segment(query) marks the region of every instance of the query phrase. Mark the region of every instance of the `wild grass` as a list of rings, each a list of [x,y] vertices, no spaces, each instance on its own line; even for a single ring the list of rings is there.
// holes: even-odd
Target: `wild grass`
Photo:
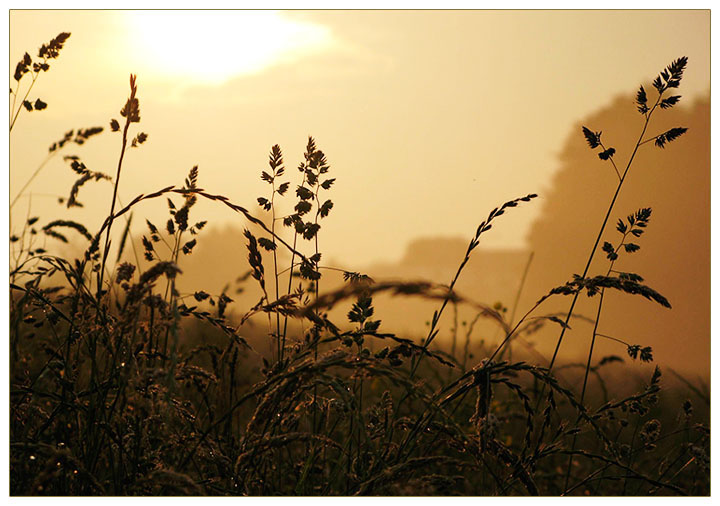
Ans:
[[[533,203],[534,193],[500,204],[479,224],[449,285],[378,280],[357,272],[343,271],[345,285],[337,289],[321,285],[324,271],[320,238],[323,222],[333,210],[331,168],[325,154],[310,137],[294,180],[286,171],[281,147],[273,146],[262,179],[268,183],[268,194],[257,199],[264,217],[200,186],[201,172],[194,166],[181,186],[170,185],[139,196],[123,207],[116,198],[128,151],[147,142],[148,134],[134,131],[140,120],[139,80],[131,75],[129,96],[120,111],[124,124],[112,118],[109,129],[120,136],[115,177],[91,171],[74,154],[65,158],[79,177],[66,200],[71,208],[84,184],[106,179],[113,183],[113,196],[104,222],[96,232],[70,219],[28,217],[22,232],[10,238],[11,491],[13,495],[566,495],[705,495],[709,493],[709,428],[704,421],[709,398],[694,386],[684,399],[664,395],[659,367],[631,395],[614,396],[604,373],[625,361],[620,356],[592,357],[596,339],[612,339],[633,360],[652,361],[652,348],[602,333],[602,306],[606,289],[639,295],[668,308],[671,304],[636,274],[617,270],[623,257],[640,249],[636,242],[650,222],[651,210],[643,207],[617,222],[617,237],[602,244],[609,263],[602,273],[590,276],[590,267],[634,160],[652,142],[660,149],[686,131],[680,127],[648,137],[652,117],[680,100],[667,94],[679,85],[688,59],[680,58],[664,69],[653,84],[657,95],[652,106],[642,86],[637,96],[641,133],[621,172],[616,164],[619,153],[604,144],[600,133],[584,127],[585,139],[615,171],[619,181],[583,273],[553,288],[521,317],[464,297],[454,288],[474,250],[503,214]],[[192,254],[208,221],[194,217],[194,206],[200,198],[233,210],[244,223],[249,272],[242,282],[258,284],[262,296],[254,306],[236,308],[241,318],[229,318],[230,293],[177,292],[184,256]],[[437,306],[424,339],[402,337],[384,329],[372,301],[379,293],[436,300]],[[560,347],[581,293],[599,299],[586,363],[558,363]],[[512,360],[512,345],[548,322],[561,328],[553,357],[533,363]],[[434,342],[442,325],[447,325],[446,308],[471,307],[477,315],[466,332],[463,349],[444,350]],[[40,50],[37,65],[27,53],[15,71],[14,103],[29,72],[32,79],[21,102],[25,104],[36,78],[70,35],[64,32]],[[127,261],[136,246],[129,227],[142,205],[167,205],[168,222],[157,225],[149,221],[140,246],[145,261]],[[478,363],[468,358],[472,328],[480,318],[494,323],[501,339],[479,349]],[[70,233],[86,243],[78,259],[54,255],[46,242],[68,242]],[[537,314],[548,297],[571,297],[570,309],[564,314]],[[49,152],[104,131],[95,127],[66,135]],[[348,306],[347,321],[330,321],[330,308]],[[283,216],[278,206],[279,199],[294,199],[293,213]],[[595,380],[603,395],[588,399],[588,385]],[[261,334],[248,328],[250,320],[265,325]],[[23,109],[11,109],[10,130]],[[289,265],[283,265],[278,249],[289,252]],[[121,234],[113,225],[125,219]],[[633,375],[631,362],[621,374]],[[41,165],[20,192],[40,173]]]

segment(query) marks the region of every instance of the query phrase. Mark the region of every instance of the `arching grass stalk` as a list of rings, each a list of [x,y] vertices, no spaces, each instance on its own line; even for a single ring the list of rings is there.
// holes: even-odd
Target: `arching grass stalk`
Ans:
[[[430,344],[435,338],[439,331],[438,326],[441,316],[452,296],[456,284],[464,268],[468,262],[472,252],[479,244],[479,238],[485,232],[490,230],[492,226],[491,221],[503,214],[507,208],[516,207],[521,202],[528,202],[537,196],[537,194],[529,194],[529,195],[506,202],[499,208],[493,209],[489,214],[486,220],[477,227],[475,236],[473,237],[468,245],[465,255],[458,268],[449,286],[448,294],[443,301],[439,310],[434,312],[428,334],[423,344],[423,349],[427,349]],[[410,377],[414,376],[425,353],[421,353],[417,359],[413,359]]]
[[[34,111],[43,110],[47,108],[47,103],[38,98],[33,104],[27,100],[30,93],[41,72],[47,72],[50,67],[48,60],[57,58],[66,40],[70,37],[71,33],[67,32],[62,32],[46,44],[43,44],[39,50],[37,57],[42,59],[42,61],[33,61],[29,54],[26,52],[21,60],[17,63],[14,76],[17,86],[15,90],[10,87],[10,92],[13,96],[13,101],[10,110],[10,120],[9,131],[12,131],[21,111],[26,108],[29,112]],[[30,73],[31,78],[31,82],[22,99],[20,105],[16,105],[20,86],[20,82],[26,73]]]
[[[491,221],[505,213],[506,208],[517,207],[519,202],[528,202],[537,196],[537,194],[529,194],[523,197],[506,202],[499,208],[493,209],[485,220],[477,227],[475,236],[471,240],[464,256],[448,288],[447,294],[444,298],[440,308],[434,312],[429,332],[427,337],[422,345],[421,352],[417,359],[413,358],[409,377],[412,380],[429,345],[437,335],[439,331],[437,327],[443,312],[453,295],[455,286],[460,275],[470,258],[471,253],[479,244],[479,239],[481,235],[492,228]],[[501,350],[525,318],[524,316],[513,330],[509,332],[504,340],[494,353],[493,357]],[[425,416],[420,416],[409,434],[413,436],[419,431]],[[399,414],[402,403],[410,396],[407,392],[399,401],[395,414],[395,418]],[[410,438],[410,436],[403,441],[398,452],[399,459],[403,448]],[[526,315],[532,312],[544,299],[543,297]],[[430,421],[434,415],[430,414]]]

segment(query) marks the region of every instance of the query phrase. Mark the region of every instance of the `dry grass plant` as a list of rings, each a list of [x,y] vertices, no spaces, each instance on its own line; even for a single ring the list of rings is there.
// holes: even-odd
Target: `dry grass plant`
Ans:
[[[680,97],[667,95],[679,84],[688,59],[680,58],[667,67],[653,84],[658,98],[650,102],[642,86],[637,96],[642,132],[622,172],[614,148],[604,146],[600,132],[583,129],[588,143],[616,172],[619,182],[583,273],[551,290],[517,321],[499,308],[471,301],[454,289],[472,253],[500,216],[537,197],[533,193],[501,204],[477,227],[454,277],[447,286],[423,282],[376,280],[360,273],[345,271],[343,288],[319,290],[324,270],[319,235],[334,203],[326,197],[335,182],[326,156],[311,137],[298,168],[299,183],[291,183],[279,145],[272,146],[262,179],[268,184],[268,194],[257,199],[264,217],[200,186],[200,170],[194,166],[181,186],[169,185],[120,205],[117,198],[121,172],[133,163],[129,151],[147,142],[148,134],[135,130],[140,122],[140,81],[131,75],[129,96],[109,130],[121,137],[115,176],[90,170],[76,155],[65,156],[78,178],[66,201],[70,213],[84,184],[109,180],[114,187],[108,214],[98,231],[57,215],[48,220],[28,216],[23,230],[10,238],[11,494],[16,495],[378,495],[407,494],[510,495],[700,495],[709,494],[709,429],[694,412],[702,397],[676,405],[661,398],[661,372],[657,368],[638,393],[616,400],[603,380],[603,370],[624,361],[619,355],[594,360],[593,347],[597,338],[616,340],[632,359],[652,361],[652,349],[601,333],[602,304],[607,289],[640,295],[669,308],[669,302],[638,275],[617,270],[622,255],[634,253],[640,247],[630,241],[642,234],[652,213],[645,207],[617,222],[618,239],[602,245],[610,263],[603,275],[589,276],[590,266],[614,211],[615,202],[640,148],[653,142],[660,149],[686,131],[680,128],[647,137],[652,116],[676,104]],[[250,271],[244,282],[257,282],[262,298],[252,307],[236,308],[241,317],[232,318],[227,310],[235,304],[230,293],[178,293],[176,278],[182,275],[182,257],[193,253],[207,222],[190,217],[199,198],[233,210],[244,222]],[[473,367],[467,360],[474,321],[467,330],[464,350],[444,350],[435,345],[447,306],[473,307],[478,318],[494,322],[502,338],[497,346],[481,349],[483,359]],[[384,330],[372,303],[379,293],[437,300],[427,335],[420,342]],[[36,63],[27,53],[16,68],[10,130],[24,111],[41,111],[45,102],[27,100],[36,79],[58,55],[70,33],[62,33],[39,51]],[[559,350],[581,293],[599,299],[586,364],[558,364]],[[548,322],[561,328],[554,355],[533,364],[513,360],[507,348]],[[138,246],[129,232],[132,218],[143,206],[166,202],[169,220],[160,226],[146,220],[147,231]],[[68,242],[68,233],[85,242],[85,252],[76,259],[53,255],[51,241]],[[95,127],[70,132],[49,149],[50,154],[108,131]],[[573,300],[566,314],[537,314],[547,298],[567,296]],[[263,322],[267,348],[253,348],[249,321]],[[595,377],[605,393],[602,400],[586,398],[588,379]],[[581,390],[554,375],[561,369],[567,376],[580,369]],[[347,322],[330,321],[330,308],[347,306]],[[294,197],[293,213],[283,216],[277,202]],[[41,165],[14,199],[13,204],[41,171]],[[280,248],[289,252],[289,265],[281,265]],[[28,74],[31,80],[22,99],[21,85]],[[134,262],[127,261],[131,248],[139,252]],[[124,219],[122,231],[112,225]]]

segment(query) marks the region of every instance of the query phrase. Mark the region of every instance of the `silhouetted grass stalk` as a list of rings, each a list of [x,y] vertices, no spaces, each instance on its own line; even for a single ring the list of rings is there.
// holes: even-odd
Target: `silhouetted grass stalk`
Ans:
[[[525,285],[529,271],[531,265],[534,257],[534,252],[531,252],[526,263],[518,288],[516,292],[509,318],[510,325],[513,324],[521,295]],[[508,353],[508,360],[512,362],[512,347],[509,342],[507,347]],[[502,359],[504,351],[500,354],[499,358]]]
[[[592,248],[582,274],[582,278],[586,277],[597,250],[598,245],[604,232],[620,192],[640,146],[647,142],[657,139],[665,134],[653,137],[645,141],[643,140],[648,128],[651,117],[661,103],[662,96],[666,90],[675,86],[670,86],[665,85],[662,90],[658,92],[658,96],[652,107],[644,113],[645,119],[642,129],[616,188],[603,221]],[[549,372],[551,372],[555,363],[565,333],[568,327],[567,325],[573,313],[580,292],[576,292],[573,298],[565,320],[565,326],[563,326],[559,336],[551,359],[548,368]],[[684,57],[673,63],[679,66],[679,77],[682,77],[682,72],[688,59]],[[615,171],[619,174],[612,155],[609,158]],[[600,144],[598,135],[598,144]]]
[[[118,162],[111,203],[107,226],[106,237],[103,251],[101,267],[98,280],[97,293],[98,299],[101,297],[104,272],[106,262],[109,251],[110,237],[112,225],[115,218],[114,214],[117,195],[124,156],[127,148],[128,132],[131,122],[139,122],[139,107],[138,102],[135,96],[137,91],[136,80],[136,76],[131,74],[130,79],[130,96],[121,114],[126,117],[122,135],[122,142],[121,151]]]
[[[503,214],[507,208],[516,207],[520,201],[527,202],[536,197],[536,194],[529,194],[529,195],[506,202],[500,208],[496,208],[488,214],[488,218],[479,225],[474,236],[468,245],[465,255],[458,268],[448,288],[448,294],[443,301],[439,310],[435,311],[432,318],[430,328],[426,337],[423,342],[422,347],[426,350],[440,330],[436,328],[446,307],[452,296],[456,284],[464,268],[470,259],[472,251],[478,246],[480,237],[485,232],[491,229],[493,220]],[[417,360],[413,359],[410,376],[413,377],[424,355],[420,353]]]

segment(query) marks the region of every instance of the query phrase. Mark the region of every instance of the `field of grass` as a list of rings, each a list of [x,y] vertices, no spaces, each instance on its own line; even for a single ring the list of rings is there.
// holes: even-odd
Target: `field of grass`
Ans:
[[[95,181],[111,180],[115,191],[98,231],[61,216],[30,217],[10,241],[10,493],[21,495],[709,495],[709,393],[689,382],[671,394],[663,389],[665,376],[658,367],[647,377],[638,376],[633,362],[652,362],[652,343],[637,345],[597,332],[607,289],[637,295],[669,308],[671,304],[637,274],[618,270],[615,262],[641,248],[643,231],[652,224],[652,209],[620,210],[613,205],[635,160],[644,149],[661,149],[686,133],[681,126],[654,136],[649,128],[655,115],[675,105],[687,58],[678,58],[662,71],[650,88],[637,92],[639,128],[634,152],[621,155],[603,141],[599,124],[581,132],[605,169],[618,175],[606,216],[588,217],[601,227],[583,273],[550,287],[535,306],[512,312],[465,298],[453,289],[482,237],[518,207],[533,205],[534,193],[500,204],[477,226],[455,275],[445,286],[427,282],[374,280],[360,272],[343,271],[344,287],[328,289],[323,284],[324,265],[319,243],[323,222],[332,212],[332,169],[325,155],[311,137],[298,170],[286,170],[280,146],[272,146],[263,179],[268,193],[257,198],[262,216],[202,185],[200,170],[192,167],[182,185],[172,183],[120,205],[116,198],[127,150],[140,149],[149,137],[140,130],[140,94],[136,77],[131,75],[129,96],[109,127],[72,131],[50,148],[52,154],[100,135],[115,135],[120,149],[114,174],[94,173],[77,156],[64,157],[78,177],[65,202],[69,208]],[[183,260],[201,240],[206,218],[193,213],[199,199],[233,210],[244,226],[250,272],[238,274],[240,284],[257,284],[262,296],[253,307],[233,307],[232,292],[180,294],[176,288]],[[584,364],[564,363],[561,348],[578,298],[589,296],[598,301],[591,338],[617,340],[618,355],[596,357],[591,350]],[[372,301],[379,294],[432,299],[438,307],[429,319],[427,334],[410,339],[386,331]],[[31,98],[32,86],[58,57],[69,34],[63,33],[18,63],[11,92],[10,133],[18,116],[47,105]],[[500,336],[498,343],[461,343],[446,350],[435,342],[441,327],[451,325],[451,309],[460,303],[474,309],[477,319],[494,323]],[[514,343],[541,325],[557,326],[555,353],[543,364],[508,353]],[[133,262],[131,224],[146,221],[137,215],[140,204],[168,207],[167,222],[148,225]],[[543,315],[543,302],[551,297],[567,299],[567,313]],[[56,254],[54,244],[82,241],[84,253],[75,257]],[[330,321],[328,311],[344,303],[350,308],[343,321]],[[280,198],[295,202],[292,215],[275,214]],[[599,255],[608,258],[604,272],[589,273],[592,260]],[[42,166],[27,178],[42,177]]]

